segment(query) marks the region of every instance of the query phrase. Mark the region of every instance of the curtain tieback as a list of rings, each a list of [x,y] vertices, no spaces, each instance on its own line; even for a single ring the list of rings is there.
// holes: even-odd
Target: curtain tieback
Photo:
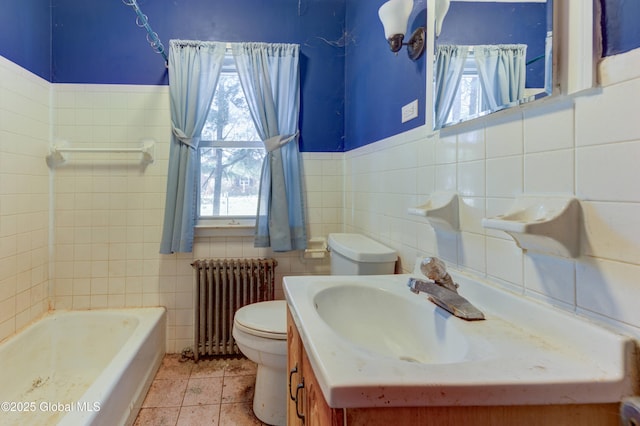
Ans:
[[[297,137],[299,133],[297,130],[293,135],[279,135],[271,137],[267,139],[263,142],[267,152],[271,152],[283,146],[289,142]]]
[[[177,128],[172,126],[172,131],[174,135],[179,141],[181,143],[190,147],[194,149],[197,149],[199,144],[200,138],[198,137],[189,138],[183,131]]]

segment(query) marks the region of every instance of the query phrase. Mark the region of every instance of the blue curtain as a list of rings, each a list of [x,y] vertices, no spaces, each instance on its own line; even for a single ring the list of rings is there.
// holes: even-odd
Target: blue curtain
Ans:
[[[232,50],[242,87],[257,131],[264,143],[267,153],[263,164],[256,222],[255,238],[254,247],[268,247],[277,252],[305,249],[307,244],[301,172],[298,145],[299,91],[299,46],[294,44],[252,43],[233,43]]]
[[[526,73],[526,53],[527,45],[521,44],[514,45],[492,45],[474,46],[474,54],[485,103],[489,110],[496,111],[508,106],[515,104],[524,97]]]
[[[160,253],[167,254],[177,252],[192,252],[194,228],[196,218],[197,186],[197,152],[200,134],[204,125],[215,90],[222,66],[226,47],[225,43],[192,41],[170,40],[169,81],[170,107],[172,127],[164,222],[160,249]]]
[[[464,70],[464,66],[470,49],[469,46],[455,45],[441,45],[436,47],[435,58],[434,114],[435,128],[437,129],[443,127],[446,122],[454,102]]]

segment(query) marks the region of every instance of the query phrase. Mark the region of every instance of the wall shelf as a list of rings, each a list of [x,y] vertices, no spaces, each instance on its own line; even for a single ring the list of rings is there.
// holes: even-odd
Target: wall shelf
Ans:
[[[53,168],[64,164],[68,161],[68,157],[64,154],[77,153],[142,153],[141,163],[145,165],[152,164],[155,159],[155,141],[151,140],[143,140],[140,147],[135,147],[131,148],[127,147],[70,147],[64,142],[52,145],[49,154],[46,158],[47,164]]]
[[[426,217],[429,222],[434,228],[442,230],[454,231],[459,229],[458,200],[457,192],[433,192],[426,203],[420,206],[408,209],[408,214],[417,216]]]
[[[486,228],[500,230],[509,234],[523,250],[563,257],[573,258],[579,256],[580,212],[580,206],[578,200],[572,197],[534,196],[523,195],[519,197],[505,214],[483,219],[481,224]]]

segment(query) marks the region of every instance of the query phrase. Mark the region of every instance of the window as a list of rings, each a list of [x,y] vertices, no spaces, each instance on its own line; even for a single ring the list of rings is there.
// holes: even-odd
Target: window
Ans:
[[[472,52],[470,54],[465,63],[464,69],[455,99],[448,117],[447,118],[446,124],[453,124],[480,116],[484,110],[482,88],[480,84],[478,72]]]
[[[219,80],[215,95],[210,108],[207,120],[202,130],[198,153],[199,157],[198,214],[200,220],[221,220],[229,224],[238,224],[237,219],[254,219],[256,215],[262,163],[265,156],[264,146],[256,132],[232,57],[227,55]]]

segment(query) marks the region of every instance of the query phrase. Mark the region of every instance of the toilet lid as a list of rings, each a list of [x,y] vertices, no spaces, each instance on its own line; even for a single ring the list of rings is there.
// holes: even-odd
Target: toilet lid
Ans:
[[[286,337],[286,301],[282,300],[273,301],[259,302],[244,306],[237,311],[234,318],[234,323],[242,330],[248,333],[261,337],[284,340]]]

